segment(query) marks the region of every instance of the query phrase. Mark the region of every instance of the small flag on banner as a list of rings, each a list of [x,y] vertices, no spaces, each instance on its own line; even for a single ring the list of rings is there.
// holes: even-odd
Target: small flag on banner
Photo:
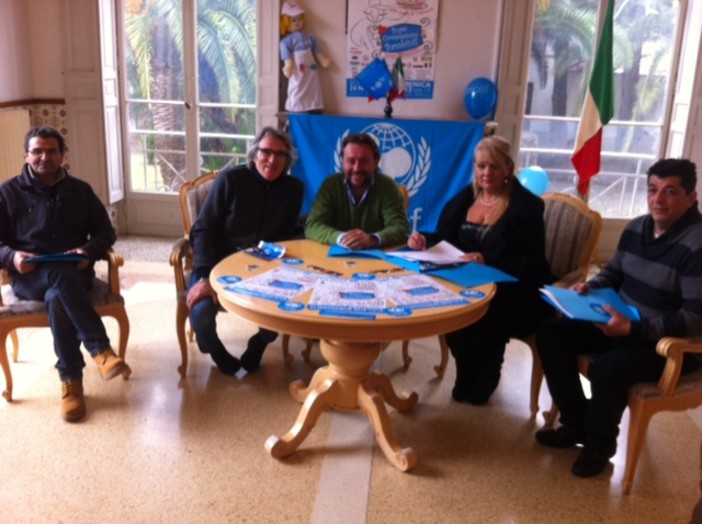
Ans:
[[[389,93],[390,100],[391,102],[400,97],[405,98],[406,84],[404,73],[403,64],[401,58],[398,56],[392,70],[392,78],[393,86]]]
[[[613,45],[613,14],[614,0],[609,0],[607,10],[603,25],[584,105],[582,110],[574,152],[571,161],[578,175],[578,192],[584,197],[589,191],[590,180],[599,173],[600,168],[603,128],[612,118],[614,111]]]

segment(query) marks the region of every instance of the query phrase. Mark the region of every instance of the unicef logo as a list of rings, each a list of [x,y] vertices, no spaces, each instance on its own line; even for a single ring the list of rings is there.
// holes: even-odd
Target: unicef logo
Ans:
[[[395,182],[406,186],[410,196],[415,195],[428,178],[428,174],[431,166],[431,149],[423,136],[417,147],[407,132],[394,124],[381,122],[370,125],[360,132],[369,134],[375,138],[378,144],[381,154],[380,168],[383,173],[393,178]],[[349,134],[348,130],[337,140],[335,155],[335,168],[337,172],[342,170],[341,145],[342,140]]]

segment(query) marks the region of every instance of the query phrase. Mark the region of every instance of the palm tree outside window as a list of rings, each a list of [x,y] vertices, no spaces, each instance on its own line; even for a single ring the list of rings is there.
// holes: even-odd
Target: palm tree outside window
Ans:
[[[124,44],[123,79],[128,127],[126,144],[131,188],[134,192],[176,193],[185,180],[194,179],[201,173],[243,162],[249,141],[255,133],[256,83],[256,0],[123,0],[122,5],[122,21]]]
[[[665,152],[666,123],[669,117],[671,79],[674,75],[674,60],[680,15],[680,0],[616,0],[614,8],[615,115],[604,130],[601,171],[591,182],[589,205],[609,218],[629,218],[646,212],[646,169]],[[597,39],[598,13],[606,7],[606,0],[539,0],[536,5],[533,29],[528,87],[519,159],[520,167],[539,165],[549,174],[550,186],[548,190],[577,194],[574,168],[570,162]]]

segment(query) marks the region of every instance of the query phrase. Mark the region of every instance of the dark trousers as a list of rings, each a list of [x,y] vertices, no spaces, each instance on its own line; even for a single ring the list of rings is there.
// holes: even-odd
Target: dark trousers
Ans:
[[[211,298],[207,297],[194,305],[190,312],[189,316],[192,328],[196,336],[196,341],[201,352],[205,354],[227,352],[217,333],[216,326],[216,317],[220,309]],[[269,343],[273,342],[278,336],[277,332],[269,330],[260,327],[258,334],[264,342]],[[199,280],[194,274],[191,277],[189,285],[191,287]]]
[[[43,263],[27,274],[12,274],[12,289],[20,299],[44,301],[54,341],[54,348],[58,361],[56,365],[62,381],[82,378],[82,370],[85,364],[80,348],[81,341],[91,355],[95,356],[99,351],[111,347],[103,322],[93,307],[90,292],[93,284],[94,272],[90,268],[79,272],[72,263]]]
[[[459,396],[473,403],[481,404],[487,401],[499,384],[506,345],[511,337],[524,337],[534,332],[539,324],[548,316],[552,315],[552,311],[539,296],[535,288],[514,284],[498,285],[497,292],[484,316],[477,322],[460,330],[446,334],[446,339],[456,364],[456,379],[454,392]]]
[[[536,341],[549,390],[560,411],[560,423],[585,432],[586,446],[611,454],[615,452],[620,420],[627,405],[629,387],[638,382],[658,380],[665,365],[665,358],[655,353],[656,341],[637,341],[627,337],[607,337],[592,323],[560,318],[554,318],[543,323],[536,333]],[[589,367],[588,373],[591,389],[591,398],[587,400],[580,381],[577,360],[579,354],[597,354]],[[695,360],[686,360],[684,368],[686,373],[699,366]]]

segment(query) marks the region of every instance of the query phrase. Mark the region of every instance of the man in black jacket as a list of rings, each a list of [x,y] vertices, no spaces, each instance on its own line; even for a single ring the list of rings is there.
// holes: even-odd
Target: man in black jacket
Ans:
[[[278,335],[273,331],[261,329],[249,339],[247,348],[240,360],[227,351],[216,333],[217,297],[208,280],[211,269],[225,257],[242,249],[254,246],[261,240],[274,242],[293,238],[303,198],[303,185],[300,180],[286,175],[295,158],[295,151],[288,135],[266,126],[256,137],[248,153],[248,164],[223,170],[217,177],[201,211],[193,226],[190,236],[194,252],[194,266],[186,302],[190,312],[190,320],[201,352],[208,353],[221,371],[226,374],[234,374],[242,367],[250,373],[258,369],[264,350]]]
[[[94,278],[93,264],[117,239],[105,208],[87,183],[69,175],[62,165],[67,147],[61,134],[53,128],[42,126],[33,129],[26,135],[24,145],[26,163],[21,174],[0,185],[0,264],[9,269],[13,291],[19,298],[45,302],[54,341],[54,349],[58,359],[56,366],[62,383],[62,416],[69,421],[79,420],[86,414],[82,383],[82,369],[85,365],[80,349],[81,341],[97,364],[101,377],[106,380],[128,370],[127,364],[113,352],[101,318],[92,306],[90,292]],[[68,254],[86,257],[78,262],[33,262],[31,257],[50,254]]]

